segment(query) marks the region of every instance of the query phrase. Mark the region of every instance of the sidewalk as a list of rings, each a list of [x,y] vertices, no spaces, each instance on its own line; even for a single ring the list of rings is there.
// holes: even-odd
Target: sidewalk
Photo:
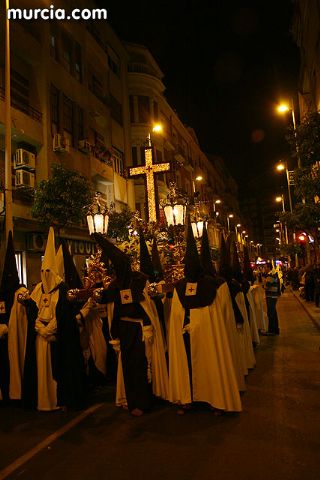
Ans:
[[[314,303],[310,303],[300,297],[298,291],[291,288],[290,287],[291,292],[296,298],[302,306],[313,322],[318,329],[320,330],[320,308],[316,307]]]

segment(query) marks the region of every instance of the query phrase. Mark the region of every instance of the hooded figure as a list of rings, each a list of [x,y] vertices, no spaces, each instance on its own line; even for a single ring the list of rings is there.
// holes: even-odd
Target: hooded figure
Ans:
[[[250,328],[248,310],[249,312],[249,303],[245,294],[241,283],[242,279],[242,274],[235,242],[233,242],[229,239],[227,247],[229,250],[229,257],[232,261],[230,267],[231,275],[232,279],[228,283],[232,299],[233,299],[234,311],[239,333],[241,337],[241,342],[244,358],[245,356],[245,376],[248,372],[248,370],[254,368],[255,364],[255,357],[253,349],[252,337]]]
[[[251,284],[254,278],[250,263],[248,248],[244,245],[244,260],[243,264],[242,285],[245,296],[247,310],[250,327],[251,334],[254,345],[259,345],[260,341],[257,320],[257,310],[254,297],[253,288]]]
[[[211,257],[209,241],[207,229],[205,224],[204,222],[203,229],[203,230],[201,242],[200,259],[201,265],[205,273],[210,276],[215,277],[216,277],[217,273]]]
[[[140,247],[140,271],[146,275],[151,283],[155,283],[159,277],[159,273],[157,273],[152,260],[150,256],[149,252],[142,229],[141,229],[139,233]],[[166,326],[164,309],[164,305],[161,299],[165,300],[165,296],[160,293],[158,294],[154,294],[151,298],[155,305],[159,319],[161,325],[164,338],[166,338]],[[153,249],[155,247],[157,252],[156,242],[154,238],[153,245]],[[157,251],[159,262],[160,263],[159,255]],[[157,268],[159,269],[159,265]],[[161,263],[160,266],[161,269]]]
[[[118,360],[116,403],[119,406],[127,407],[133,415],[140,416],[145,411],[150,409],[152,405],[152,394],[167,400],[168,394],[168,381],[162,331],[154,303],[150,298],[147,291],[147,277],[140,272],[131,271],[130,261],[127,255],[106,239],[100,234],[93,234],[102,251],[101,259],[105,258],[110,260],[114,268],[116,277],[102,297],[102,303],[107,303],[109,327],[111,334],[111,344],[119,351]]]
[[[17,295],[26,289],[20,283],[16,264],[14,247],[11,230],[9,233],[2,277],[0,288],[0,397],[7,401],[9,399],[9,384],[12,383],[13,389],[10,393],[10,398],[21,399],[21,376],[23,369],[25,350],[27,323],[25,309],[17,303]],[[17,390],[14,382],[15,378],[17,383]],[[11,397],[11,393],[15,393],[15,395]]]
[[[164,277],[158,249],[157,244],[156,238],[154,236],[153,241],[151,254],[153,269],[154,269],[155,281],[160,282],[158,281],[162,281]]]
[[[62,238],[61,243],[63,257],[64,273],[64,280],[68,288],[72,289],[77,288],[82,289],[83,285],[78,272],[74,263],[67,244],[66,240]]]
[[[28,336],[27,353],[29,361],[25,363],[24,382],[24,398],[26,406],[32,407],[36,406],[40,410],[48,411],[63,407],[71,407],[78,408],[84,406],[84,373],[77,325],[72,305],[66,299],[67,290],[59,274],[56,258],[54,234],[53,228],[50,227],[46,248],[41,268],[41,282],[37,285],[32,293],[30,302],[33,307],[33,314],[28,315],[29,328],[34,332],[35,339],[32,343],[32,335]]]
[[[215,279],[204,274],[200,262],[195,241],[190,223],[189,222],[187,234],[187,242],[185,258],[185,277],[177,283],[173,296],[170,318],[169,342],[169,398],[173,403],[186,407],[195,401],[206,402],[213,408],[228,411],[241,411],[241,404],[237,382],[227,334],[223,318],[216,299],[216,284]]]
[[[7,353],[10,367],[10,373],[7,377],[9,388],[9,396],[11,400],[21,400],[21,384],[23,373],[26,346],[27,332],[27,316],[25,307],[18,302],[18,296],[26,292],[26,288],[19,283],[19,278],[16,263],[12,234],[10,230],[9,235],[0,292],[1,303],[4,302],[4,311],[0,316],[0,322],[8,325],[8,349]],[[8,393],[6,386],[6,398]],[[4,364],[2,359],[0,365]]]
[[[208,275],[211,275],[215,280],[217,288],[216,298],[217,308],[220,308],[225,325],[234,366],[238,385],[239,391],[245,391],[244,371],[245,373],[244,362],[241,357],[241,353],[239,336],[237,330],[234,313],[231,296],[227,282],[222,277],[218,277],[212,262],[207,231],[204,227],[201,245],[201,265]],[[226,248],[225,250],[225,258],[228,257]]]

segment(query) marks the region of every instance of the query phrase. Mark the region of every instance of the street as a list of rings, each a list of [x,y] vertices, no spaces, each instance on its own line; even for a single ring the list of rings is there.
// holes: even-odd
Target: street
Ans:
[[[166,404],[157,405],[151,413],[138,418],[131,417],[128,412],[113,407],[114,390],[111,386],[97,393],[92,400],[93,412],[60,412],[48,413],[26,412],[17,407],[1,407],[0,412],[0,478],[28,480],[41,479],[93,480],[97,479],[120,480],[161,479],[236,480],[318,480],[320,476],[320,364],[319,359],[320,333],[298,301],[290,292],[285,292],[277,304],[280,322],[280,337],[261,336],[261,346],[256,349],[257,367],[247,377],[247,390],[242,397],[243,410],[241,414],[216,416],[203,405],[182,416],[177,415],[176,409]],[[30,460],[20,465],[18,459],[56,432],[58,433],[33,451]],[[59,430],[73,420],[75,424],[64,431]]]

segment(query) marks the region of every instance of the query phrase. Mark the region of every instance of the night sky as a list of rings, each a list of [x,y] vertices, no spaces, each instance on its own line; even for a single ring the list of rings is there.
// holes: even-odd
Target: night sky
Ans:
[[[195,2],[176,2],[172,0],[157,2],[136,1],[128,4],[112,1],[107,3],[109,22],[120,37],[131,42],[142,43],[150,49],[165,75],[164,82],[167,88],[165,94],[171,105],[175,108],[183,122],[194,127],[203,150],[222,156],[239,185],[241,196],[250,183],[253,187],[271,184],[275,181],[273,170],[274,162],[289,153],[284,137],[291,117],[281,118],[273,111],[278,99],[291,96],[296,91],[298,64],[298,53],[291,36],[292,1],[288,0],[249,1],[212,1],[210,6]]]

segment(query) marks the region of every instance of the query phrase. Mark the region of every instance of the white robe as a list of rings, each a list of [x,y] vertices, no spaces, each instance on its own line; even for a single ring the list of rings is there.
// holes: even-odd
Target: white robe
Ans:
[[[38,386],[37,390],[38,394],[38,400],[37,409],[43,411],[49,411],[58,409],[57,400],[57,383],[54,379],[52,374],[51,351],[51,342],[56,340],[54,336],[57,331],[57,323],[55,315],[56,307],[59,297],[59,290],[55,290],[50,296],[50,307],[42,307],[42,283],[39,283],[32,293],[31,297],[36,303],[38,307],[38,316],[35,327],[37,332],[36,341],[36,354],[37,364]],[[43,325],[40,320],[47,324]],[[48,313],[45,309],[49,308]]]
[[[85,333],[88,338],[88,344],[87,348],[83,350],[83,354],[86,361],[91,357],[97,369],[104,375],[106,375],[107,344],[106,343],[102,328],[103,324],[100,315],[100,310],[104,307],[100,306],[97,306],[90,298],[80,311],[84,319],[84,325]]]
[[[26,291],[25,287],[20,287],[15,293],[14,298],[14,302],[11,309],[8,325],[8,350],[10,369],[10,377],[9,396],[11,400],[21,400],[21,388],[23,376],[25,356],[28,321],[25,306],[20,303],[17,299],[18,295],[23,293]]]
[[[246,391],[244,376],[247,374],[246,361],[243,347],[241,349],[240,327],[237,327],[233,310],[231,297],[228,285],[225,281],[218,289],[216,294],[217,308],[221,308],[221,313],[224,321],[229,342],[230,349],[235,369],[239,390],[240,391]]]
[[[250,323],[249,321],[252,340],[256,345],[260,345],[260,340],[257,323],[256,313],[256,309],[252,292],[250,286],[250,288],[246,295],[249,303],[249,311],[250,319],[249,317]]]
[[[256,364],[255,356],[253,348],[252,339],[248,318],[244,294],[243,292],[239,292],[236,296],[235,299],[240,311],[244,321],[242,328],[242,348],[244,348],[244,352],[246,360],[246,366],[248,370],[254,368]]]
[[[146,357],[150,356],[151,361],[152,385],[153,394],[159,398],[168,399],[168,375],[165,354],[165,345],[162,331],[155,305],[148,295],[148,282],[143,291],[144,299],[140,304],[148,316],[153,328],[153,340],[151,345],[146,346]],[[116,406],[127,406],[121,356],[121,351],[119,351],[118,358],[117,380],[116,395]],[[114,303],[107,304],[109,327],[110,333],[113,316]]]
[[[185,312],[175,289],[173,296],[170,319],[169,350],[169,399],[172,403],[181,404],[189,404],[193,401],[206,402],[215,408],[227,411],[242,411],[238,385],[224,320],[216,300],[209,306],[190,310],[190,322],[189,327],[191,351],[192,373],[192,390],[191,390],[187,357],[183,336],[183,328]]]
[[[251,285],[250,290],[251,290],[254,302],[256,313],[257,324],[258,330],[263,331],[267,331],[268,327],[268,321],[266,313],[264,310],[263,302],[264,300],[264,292],[262,286],[256,284],[252,286]]]

